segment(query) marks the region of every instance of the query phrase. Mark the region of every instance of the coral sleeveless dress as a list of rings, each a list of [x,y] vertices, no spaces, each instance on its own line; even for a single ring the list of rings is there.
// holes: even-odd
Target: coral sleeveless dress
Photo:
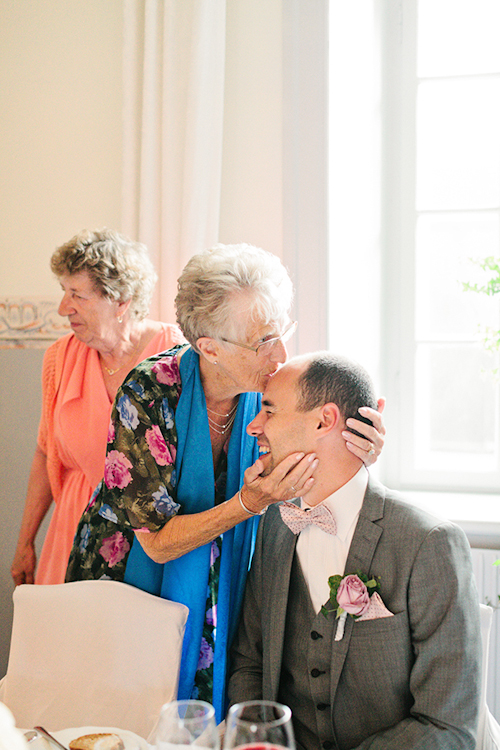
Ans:
[[[72,332],[51,345],[44,356],[42,375],[42,413],[38,436],[38,445],[46,455],[50,484],[55,505],[38,565],[35,582],[39,584],[63,584],[76,527],[93,491],[103,476],[109,424],[112,405],[105,387],[97,351],[80,342]],[[185,341],[176,325],[163,324],[161,328],[137,358],[137,362]]]

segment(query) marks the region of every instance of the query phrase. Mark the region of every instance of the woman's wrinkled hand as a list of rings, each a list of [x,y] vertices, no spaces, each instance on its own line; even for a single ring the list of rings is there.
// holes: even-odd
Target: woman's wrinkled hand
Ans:
[[[258,513],[265,509],[268,505],[282,501],[304,496],[312,487],[314,483],[314,472],[318,464],[318,460],[315,454],[294,453],[284,459],[276,466],[272,467],[272,454],[264,454],[250,467],[244,473],[244,484],[241,490],[241,496],[245,507],[254,513]]]
[[[352,418],[347,419],[346,423],[347,427],[360,433],[365,437],[361,437],[347,430],[343,431],[342,435],[346,441],[346,447],[355,455],[362,460],[365,465],[369,466],[377,460],[384,446],[384,437],[386,432],[381,415],[385,407],[385,398],[378,399],[378,409],[377,411],[369,407],[362,407],[358,410],[362,416],[371,420],[374,426],[371,426],[362,421]]]
[[[11,573],[15,586],[28,583],[33,585],[36,565],[36,555],[34,545],[33,543],[17,549],[11,566]]]

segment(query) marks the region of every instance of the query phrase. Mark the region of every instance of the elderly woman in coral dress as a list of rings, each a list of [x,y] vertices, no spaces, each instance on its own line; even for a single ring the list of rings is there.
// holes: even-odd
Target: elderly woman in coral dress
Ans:
[[[146,317],[157,276],[144,246],[110,230],[82,231],[55,251],[51,259],[51,268],[60,282],[63,293],[59,314],[68,317],[72,332],[51,345],[44,356],[42,375],[42,414],[19,538],[11,571],[15,583],[63,584],[76,527],[94,489],[103,475],[111,407],[118,387],[129,370],[145,358],[184,340],[177,326],[152,320]],[[55,506],[36,571],[35,539],[41,523],[53,502]]]

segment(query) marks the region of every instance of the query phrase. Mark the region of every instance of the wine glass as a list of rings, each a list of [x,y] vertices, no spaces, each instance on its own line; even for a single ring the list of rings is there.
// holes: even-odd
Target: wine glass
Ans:
[[[209,703],[199,700],[178,700],[164,705],[161,710],[155,737],[156,750],[171,750],[188,746],[194,746],[211,750],[220,750],[220,743],[219,734],[215,720],[215,710]]]
[[[272,701],[249,701],[233,705],[228,712],[225,731],[224,750],[232,750],[239,748],[246,750],[281,750],[285,748],[295,750],[295,743],[291,718],[291,711],[289,707]]]

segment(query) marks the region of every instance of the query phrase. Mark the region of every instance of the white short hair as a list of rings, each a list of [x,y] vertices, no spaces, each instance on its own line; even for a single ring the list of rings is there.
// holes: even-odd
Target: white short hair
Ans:
[[[293,296],[293,286],[288,273],[278,256],[252,245],[242,243],[227,245],[219,244],[192,257],[184,268],[178,281],[178,291],[175,302],[178,323],[186,339],[196,348],[196,341],[201,337],[206,336],[221,340],[225,338],[244,342],[249,326],[256,322],[266,325],[273,322],[281,329],[289,314]]]

